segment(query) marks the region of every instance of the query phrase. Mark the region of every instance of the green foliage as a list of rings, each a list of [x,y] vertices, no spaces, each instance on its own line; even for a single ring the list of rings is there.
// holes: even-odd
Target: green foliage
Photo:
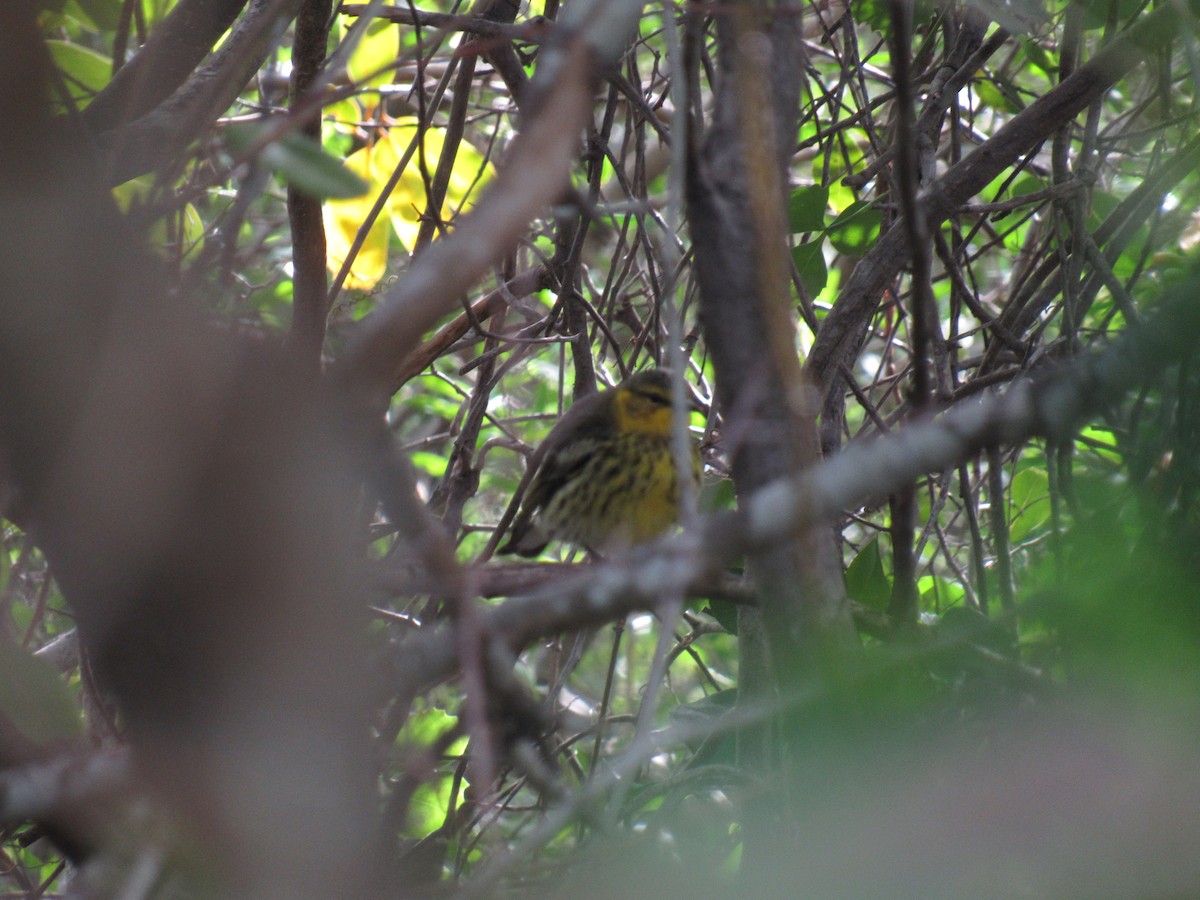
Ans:
[[[746,601],[756,589],[754,567],[732,569],[710,599],[694,600],[658,647],[668,605],[497,651],[482,667],[421,694],[397,736],[392,682],[378,690],[383,805],[411,790],[391,838],[442,840],[439,868],[469,882],[567,807],[575,817],[548,836],[501,892],[561,896],[623,876],[622,896],[730,895],[743,851],[749,798],[785,792],[752,764],[726,718],[733,707],[776,740],[799,722],[797,765],[815,797],[866,790],[875,802],[930,759],[953,775],[951,756],[987,757],[1004,716],[1075,698],[1113,698],[1187,721],[1200,688],[1200,607],[1193,601],[1200,522],[1200,381],[1194,360],[1130,391],[1060,446],[1002,445],[1001,488],[993,494],[987,455],[920,481],[914,535],[916,622],[886,619],[896,577],[886,498],[865,497],[840,520],[847,594],[861,619],[863,653],[757,705],[732,705],[778,673],[744,664],[763,644]],[[711,338],[700,319],[689,223],[668,231],[674,181],[658,125],[676,140],[686,129],[669,80],[680,76],[664,28],[686,28],[689,97],[707,138],[720,64],[711,9],[678,4],[679,23],[650,7],[617,76],[596,98],[586,151],[557,204],[510,237],[495,266],[429,334],[405,334],[407,369],[385,419],[413,471],[412,495],[445,515],[447,549],[463,566],[450,590],[405,541],[412,532],[362,490],[362,534],[381,658],[394,638],[442,630],[458,641],[462,621],[448,612],[462,587],[491,591],[471,601],[489,609],[554,594],[556,580],[586,576],[555,568],[552,557],[583,563],[587,554],[564,545],[525,572],[480,557],[540,441],[571,402],[585,361],[608,384],[628,369],[669,361],[669,341],[683,345],[687,379],[711,413],[691,421],[711,466],[698,504],[703,515],[734,510],[733,458],[777,423],[742,424],[717,402]],[[283,342],[302,288],[288,226],[284,184],[324,200],[329,277],[352,260],[333,301],[324,361],[335,363],[408,266],[427,222],[442,236],[467,212],[531,115],[483,58],[506,41],[375,20],[339,72],[328,72],[319,142],[293,132],[262,144],[287,99],[268,86],[290,54],[290,34],[234,103],[176,161],[115,191],[120,207],[157,250],[176,296],[224,330],[267,344]],[[946,248],[930,246],[937,318],[929,364],[937,382],[936,412],[1007,388],[1013,380],[1103,347],[1157,313],[1156,296],[1192,273],[1200,235],[1198,166],[1173,173],[1168,164],[1195,138],[1196,82],[1191,51],[1178,42],[1129,74],[1073,124],[1048,134],[933,230]],[[802,108],[788,165],[787,238],[806,318],[797,345],[809,349],[856,265],[879,265],[871,251],[900,220],[894,147],[898,108],[888,4],[866,0],[843,13],[854,21],[809,40]],[[1151,10],[1135,0],[1053,3],[976,0],[970,10],[1013,34],[950,96],[932,160],[940,175],[1058,85],[1065,22],[1082,11],[1079,63],[1095,57],[1109,38]],[[56,673],[30,654],[74,624],[45,564],[18,527],[6,523],[0,565],[0,714],[33,743],[50,745],[100,733],[79,711],[87,681]],[[872,296],[849,298],[875,311],[848,338],[822,412],[828,450],[902,429],[930,411],[913,408],[914,285],[906,268]],[[40,23],[69,100],[82,111],[111,80],[122,0],[42,0]],[[944,62],[971,25],[962,9],[918,2],[911,45],[919,116]],[[462,698],[481,679],[498,783],[482,784],[468,745],[479,725]],[[176,2],[145,0],[128,36],[131,54]],[[6,837],[3,853],[40,879],[55,868]],[[514,43],[526,73],[536,73],[548,48],[538,38]],[[447,195],[436,209],[428,190],[444,153],[453,161]],[[336,53],[356,19],[338,14],[328,43]],[[538,290],[512,294],[514,274],[537,271]],[[909,740],[919,753],[871,756],[862,748],[895,748]],[[633,765],[625,754],[646,740],[663,744]],[[668,332],[668,298],[682,307],[682,331]],[[477,68],[465,95],[455,78],[468,58]],[[581,796],[625,765],[600,796]],[[887,811],[866,805],[858,821],[874,822]],[[516,759],[520,740],[537,746],[533,758]],[[667,668],[660,683],[650,678],[656,654]],[[504,300],[481,313],[480,299],[494,292]],[[525,3],[518,23],[545,10]],[[448,1],[421,9],[460,12]]]
[[[794,189],[789,196],[788,221],[792,234],[823,231],[825,227],[825,218],[829,200],[829,190],[827,186],[815,185]]]
[[[842,211],[828,227],[828,235],[832,244],[838,251],[847,256],[856,257],[863,255],[878,238],[882,222],[882,215],[867,202],[856,202]]]
[[[874,609],[885,610],[892,593],[892,585],[884,570],[878,539],[874,539],[862,548],[847,568],[846,573],[846,587],[848,595],[854,600]]]
[[[1198,535],[1190,527],[1171,534],[1173,518],[1150,496],[1135,502],[1127,487],[1109,484],[1097,486],[1087,509],[1064,542],[1062,566],[1049,554],[1042,554],[1030,574],[1026,615],[1054,638],[1062,673],[1073,681],[1089,684],[1159,709],[1181,702],[1192,704],[1200,686],[1200,610],[1194,601],[1198,572],[1193,548]],[[1126,515],[1112,515],[1117,508],[1126,510]]]
[[[60,70],[72,104],[77,109],[85,108],[91,100],[109,81],[112,73],[111,62],[99,53],[79,45],[63,41],[48,41],[47,45],[55,64]],[[64,111],[65,103],[58,108]]]
[[[22,738],[37,745],[68,741],[79,736],[81,732],[80,716],[75,698],[69,689],[49,666],[20,649],[0,640],[0,723],[15,730]]]
[[[358,176],[344,167],[341,161],[326,153],[308,137],[295,132],[290,132],[259,147],[270,126],[265,123],[247,123],[230,127],[226,133],[229,144],[235,154],[243,154],[257,148],[257,158],[263,165],[276,172],[296,188],[318,198],[350,198],[359,196],[367,190],[367,184]]]

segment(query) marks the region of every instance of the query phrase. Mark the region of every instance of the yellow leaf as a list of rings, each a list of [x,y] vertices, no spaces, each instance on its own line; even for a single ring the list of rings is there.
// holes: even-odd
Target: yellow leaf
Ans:
[[[198,211],[189,203],[168,219],[160,218],[151,225],[146,233],[146,238],[151,247],[161,256],[169,259],[178,258],[188,262],[198,254],[205,236],[205,227]],[[155,180],[152,176],[141,176],[114,187],[112,191],[115,201],[122,212],[128,212],[130,208],[154,202],[153,191]]]
[[[365,31],[347,63],[347,72],[354,81],[363,86],[376,87],[391,82],[394,74],[393,65],[396,61],[400,50],[400,30],[395,24],[383,19],[375,19],[368,24]],[[343,18],[343,37],[353,23]]]
[[[371,187],[368,193],[358,198],[328,202],[325,207],[329,268],[337,272],[345,258],[357,232],[419,132],[416,118],[407,118],[399,121],[380,135],[373,144],[356,151],[346,159],[346,168],[363,177]],[[372,287],[385,275],[390,224],[404,248],[412,251],[428,204],[418,153],[414,151],[354,263],[346,283],[347,287],[363,289]],[[449,219],[463,210],[478,189],[493,177],[494,169],[477,149],[466,142],[461,142],[456,153],[441,219]],[[445,143],[445,129],[431,127],[424,130],[425,165],[431,177],[436,168]]]
[[[421,176],[419,161],[415,152],[388,204],[393,225],[403,245],[411,251],[415,244],[427,203],[424,181]],[[494,169],[477,149],[467,142],[459,142],[447,189],[441,218],[444,222],[465,209],[473,188],[476,192],[494,176]],[[396,125],[389,129],[387,138],[396,149],[398,159],[418,133],[417,119],[407,118],[398,121]],[[424,143],[425,162],[431,176],[438,164],[445,142],[445,130],[440,128],[426,128]]]
[[[339,271],[349,254],[359,229],[366,220],[390,171],[395,167],[396,160],[389,147],[380,143],[357,150],[346,159],[344,167],[365,179],[371,187],[363,196],[342,200],[331,200],[324,205],[323,214],[327,246],[327,267],[334,272]],[[373,288],[386,274],[390,227],[386,215],[379,215],[355,257],[344,283],[346,288],[363,290]],[[385,167],[388,173],[379,179],[376,174]]]

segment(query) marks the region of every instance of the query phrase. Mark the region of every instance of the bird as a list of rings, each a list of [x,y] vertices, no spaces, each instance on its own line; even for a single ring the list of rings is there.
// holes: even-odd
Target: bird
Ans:
[[[497,552],[535,557],[555,538],[602,555],[659,537],[679,521],[680,481],[672,440],[673,407],[671,397],[671,374],[665,369],[651,369],[630,376],[614,387],[578,401],[559,421],[533,455],[530,465],[533,477],[512,526],[509,539]],[[702,467],[698,446],[689,438],[691,462],[687,475],[695,489],[699,488]]]

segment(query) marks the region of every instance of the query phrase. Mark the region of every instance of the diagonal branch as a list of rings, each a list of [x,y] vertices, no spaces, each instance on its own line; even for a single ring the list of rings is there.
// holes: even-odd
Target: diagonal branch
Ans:
[[[107,161],[110,184],[118,184],[172,162],[229,107],[258,70],[283,29],[298,13],[303,0],[253,0],[248,10],[210,61],[171,96],[151,112],[128,125],[100,135],[98,142]]]
[[[1004,170],[1086,108],[1151,53],[1168,44],[1175,37],[1182,16],[1199,6],[1194,1],[1186,5],[1165,5],[1145,15],[1087,63],[997,131],[995,135],[930,185],[920,199],[919,207],[931,232]],[[887,285],[894,279],[908,260],[908,244],[902,225],[891,226],[855,268],[820,329],[807,362],[807,370],[823,396],[829,392],[841,365],[851,363]]]
[[[109,131],[149,112],[182,85],[221,37],[233,24],[239,12],[246,6],[247,0],[181,0],[154,30],[147,41],[130,61],[124,65],[82,113],[83,122],[94,133]]]
[[[597,566],[485,611],[483,624],[489,634],[518,651],[540,637],[602,624],[633,612],[657,609],[658,600],[719,574],[746,551],[775,544],[799,530],[827,520],[873,496],[887,495],[926,473],[953,469],[989,446],[1018,443],[1040,435],[1062,442],[1085,420],[1103,410],[1127,390],[1145,382],[1190,352],[1200,335],[1200,307],[1190,301],[1200,289],[1200,275],[1194,275],[1164,298],[1158,318],[1125,335],[1107,349],[1066,366],[1014,382],[1004,393],[962,403],[937,418],[918,423],[871,442],[854,444],[822,465],[763,487],[748,498],[741,511],[704,517],[698,530],[658,544],[625,561]],[[452,634],[443,629],[419,634],[401,645],[395,661],[397,677],[407,690],[415,690],[451,676],[456,666]]]
[[[643,3],[632,0],[574,5],[556,35],[559,40],[547,47],[526,101],[529,117],[497,179],[473,212],[461,218],[454,233],[431,246],[413,262],[402,281],[389,293],[380,309],[368,316],[332,372],[361,408],[382,409],[397,366],[417,345],[422,335],[499,259],[517,244],[529,221],[567,191],[569,174],[591,106],[595,77],[619,58],[636,32],[636,25]]]

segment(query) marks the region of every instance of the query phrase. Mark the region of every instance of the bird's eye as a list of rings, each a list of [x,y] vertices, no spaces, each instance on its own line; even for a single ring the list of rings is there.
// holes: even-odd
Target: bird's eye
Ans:
[[[671,406],[671,400],[669,395],[655,391],[639,391],[638,395],[642,398],[654,404],[662,406]]]

